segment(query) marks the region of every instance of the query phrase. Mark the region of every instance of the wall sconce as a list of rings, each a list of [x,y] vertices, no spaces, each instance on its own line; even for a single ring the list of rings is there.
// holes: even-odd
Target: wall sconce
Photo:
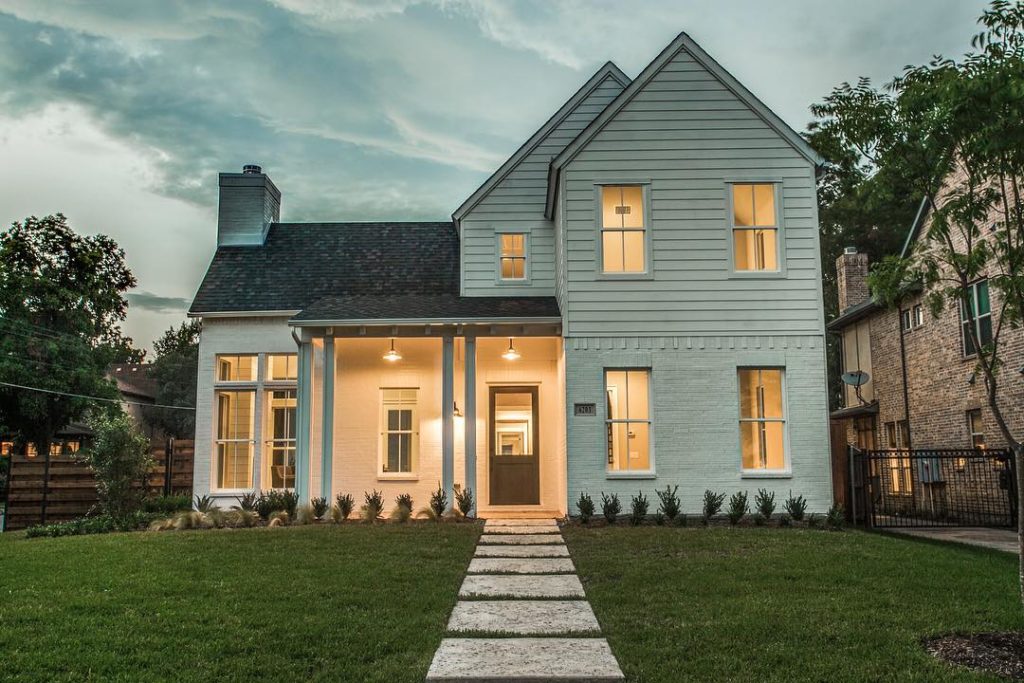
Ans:
[[[521,356],[518,351],[514,348],[512,336],[509,339],[509,346],[507,350],[502,354],[502,358],[511,361],[518,360]]]
[[[392,338],[390,345],[390,350],[383,355],[383,359],[392,362],[396,362],[402,359],[402,355],[396,351],[394,343],[394,338]]]
[[[463,414],[461,410],[458,406],[457,401],[455,401],[454,404],[454,408],[453,413],[455,417],[463,417]]]

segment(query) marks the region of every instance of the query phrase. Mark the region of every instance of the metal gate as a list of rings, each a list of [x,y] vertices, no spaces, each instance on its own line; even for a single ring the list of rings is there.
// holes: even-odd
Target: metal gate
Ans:
[[[877,528],[906,527],[971,526],[1016,528],[1017,523],[1016,464],[1010,450],[939,449],[931,450],[884,450],[862,451],[851,447],[851,488],[853,521]]]

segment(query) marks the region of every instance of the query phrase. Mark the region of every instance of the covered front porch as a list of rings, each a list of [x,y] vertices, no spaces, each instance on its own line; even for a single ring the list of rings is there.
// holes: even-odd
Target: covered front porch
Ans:
[[[449,510],[457,492],[467,487],[472,491],[478,516],[559,515],[566,513],[565,397],[562,340],[558,323],[472,324],[415,322],[402,324],[294,325],[294,336],[298,346],[294,487],[303,501],[320,495],[332,501],[338,493],[351,493],[361,506],[364,492],[382,491],[388,512],[399,494],[412,494],[416,511],[424,508],[439,485],[446,493]]]

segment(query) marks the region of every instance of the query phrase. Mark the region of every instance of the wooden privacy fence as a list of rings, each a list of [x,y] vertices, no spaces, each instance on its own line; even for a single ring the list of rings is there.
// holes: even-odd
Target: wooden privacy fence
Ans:
[[[71,455],[26,457],[22,455],[12,455],[9,464],[6,513],[4,517],[4,530],[17,530],[28,526],[72,520],[87,514],[97,502],[96,482],[88,466]],[[155,461],[142,484],[148,495],[191,494],[193,471],[193,440],[169,440],[151,443],[151,456]]]

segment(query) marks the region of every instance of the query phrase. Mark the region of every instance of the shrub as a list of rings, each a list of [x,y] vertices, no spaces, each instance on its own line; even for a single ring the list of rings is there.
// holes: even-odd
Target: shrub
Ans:
[[[26,529],[26,538],[47,537],[57,537],[106,533],[121,531],[134,531],[145,528],[161,517],[158,513],[148,513],[140,511],[126,514],[117,518],[106,515],[99,515],[82,518],[67,522],[33,526]]]
[[[412,495],[407,493],[405,494],[401,494],[396,497],[396,506],[407,509],[411,512],[414,506]]]
[[[829,528],[833,530],[841,530],[845,524],[845,512],[843,506],[838,503],[834,503],[829,509],[826,515],[826,523]]]
[[[307,525],[312,523],[316,520],[314,506],[308,503],[297,506],[296,513],[294,520],[297,525]]]
[[[175,519],[173,518],[168,518],[158,519],[151,522],[148,528],[148,531],[164,531],[173,530],[175,527]]]
[[[640,525],[646,518],[649,506],[648,499],[642,492],[638,492],[637,496],[632,497],[631,502],[631,506],[630,523],[635,526]]]
[[[213,498],[209,495],[195,496],[194,508],[196,511],[205,513],[215,508],[215,503]]]
[[[613,493],[609,496],[602,492],[602,513],[604,517],[609,524],[614,524],[621,510],[621,504],[617,495]]]
[[[238,502],[237,506],[232,506],[237,510],[250,511],[255,511],[258,498],[259,498],[259,494],[255,492],[248,492],[237,498]]]
[[[391,516],[395,520],[403,523],[408,521],[412,518],[413,500],[411,494],[401,494],[395,498],[396,504]]]
[[[755,497],[755,508],[757,512],[757,522],[766,522],[770,521],[775,509],[775,492],[769,493],[765,488],[760,488]]]
[[[720,511],[726,495],[725,493],[719,494],[707,489],[704,493],[702,511],[703,521],[706,526],[710,521]]]
[[[678,516],[681,511],[681,505],[677,494],[678,486],[673,487],[666,485],[665,491],[655,490],[660,501],[659,512],[662,514],[671,522]]]
[[[579,498],[577,502],[577,507],[581,523],[587,524],[594,514],[595,508],[592,498],[587,494],[581,491]]]
[[[456,507],[463,517],[469,517],[473,509],[474,501],[472,490],[468,487],[464,487],[455,493]]]
[[[276,527],[289,525],[288,524],[290,520],[290,516],[287,511],[282,510],[278,510],[271,513],[268,523],[268,527]]]
[[[665,515],[660,510],[655,513],[653,517],[654,521],[657,526],[664,526],[666,521]]]
[[[336,503],[338,511],[338,517],[340,518],[334,521],[342,521],[349,518],[353,510],[355,505],[353,496],[350,494],[343,494],[339,493],[336,497]]]
[[[437,520],[441,520],[447,507],[447,494],[439,483],[438,488],[432,493],[428,510],[428,515]]]
[[[792,526],[792,520],[790,516],[786,514],[782,514],[779,518],[779,523],[780,527],[785,527],[787,528]]]
[[[229,521],[225,512],[216,507],[212,507],[203,513],[211,526],[215,528],[223,528],[228,525]]]
[[[289,490],[280,491],[280,498],[283,508],[281,508],[289,514],[289,517],[295,517],[297,508],[299,501],[298,495],[295,491]]]
[[[172,514],[179,511],[191,509],[192,505],[192,498],[188,495],[176,495],[166,496],[162,495],[144,499],[142,503],[142,511],[148,513]]]
[[[255,512],[250,510],[238,509],[229,514],[232,526],[246,528],[250,528],[256,526],[260,518]]]
[[[115,518],[141,510],[144,490],[137,486],[144,478],[153,461],[149,454],[149,439],[143,435],[131,418],[121,410],[113,413],[101,413],[88,424],[94,433],[91,444],[78,456],[87,463],[96,480],[96,489],[100,510],[105,514]]]
[[[329,509],[329,505],[326,497],[315,497],[310,500],[314,518],[319,521],[325,516]]]
[[[807,504],[803,496],[793,497],[791,491],[789,496],[784,503],[784,509],[793,521],[801,521],[804,517]]]
[[[727,513],[729,520],[732,525],[737,525],[740,520],[749,512],[748,495],[745,491],[741,491],[734,494],[730,497],[729,506]]]
[[[365,504],[362,508],[362,516],[365,521],[374,522],[380,518],[384,508],[383,493],[374,489],[372,493],[364,493]]]
[[[681,513],[676,519],[675,521],[678,526],[683,527],[688,526],[688,519],[686,514]]]
[[[821,524],[821,520],[817,514],[811,514],[807,516],[807,524],[809,528],[819,528]]]

